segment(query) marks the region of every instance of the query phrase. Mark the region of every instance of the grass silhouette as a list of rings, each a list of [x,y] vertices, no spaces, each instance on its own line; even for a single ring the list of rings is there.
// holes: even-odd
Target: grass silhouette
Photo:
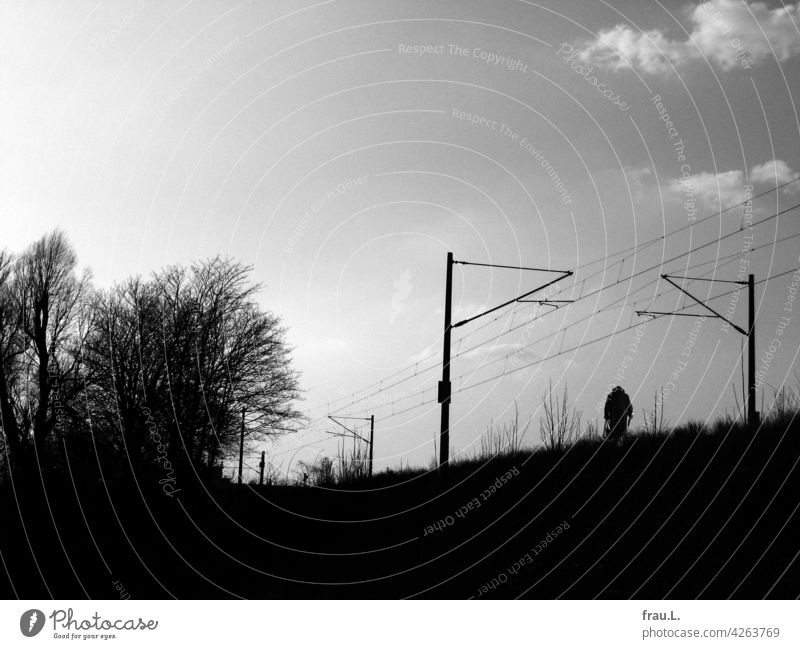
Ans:
[[[518,422],[490,429],[482,450],[454,461],[444,482],[435,470],[408,468],[378,473],[371,480],[341,472],[338,479],[314,488],[280,485],[187,485],[179,498],[165,498],[156,480],[105,479],[87,463],[70,475],[5,482],[0,492],[5,525],[0,547],[10,577],[3,594],[10,597],[113,597],[112,580],[121,580],[133,599],[166,597],[335,598],[351,597],[712,598],[798,597],[800,574],[797,558],[800,434],[796,399],[784,393],[754,431],[731,417],[708,425],[693,422],[665,431],[630,435],[619,447],[602,439],[591,425],[576,442],[562,449],[524,448]]]

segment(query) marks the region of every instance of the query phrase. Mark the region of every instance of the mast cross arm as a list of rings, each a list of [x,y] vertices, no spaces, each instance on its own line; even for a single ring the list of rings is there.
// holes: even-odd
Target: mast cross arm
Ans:
[[[740,333],[745,336],[748,335],[746,331],[727,318],[722,315],[707,304],[696,297],[680,285],[673,281],[668,274],[663,274],[661,277],[692,299],[700,306],[706,309],[714,315],[714,316],[723,320],[729,324]]]

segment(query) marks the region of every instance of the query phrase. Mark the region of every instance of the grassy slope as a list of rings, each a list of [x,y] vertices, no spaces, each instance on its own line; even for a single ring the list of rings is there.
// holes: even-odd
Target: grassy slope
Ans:
[[[48,496],[57,527],[34,486],[17,484],[2,491],[3,532],[0,548],[14,587],[5,586],[5,596],[115,598],[112,579],[119,579],[133,598],[158,597],[479,597],[592,598],[797,597],[800,593],[798,504],[800,500],[800,426],[795,422],[764,425],[756,435],[741,429],[632,438],[622,448],[585,441],[562,453],[530,452],[453,466],[446,486],[430,473],[380,474],[371,483],[333,489],[286,487],[220,487],[212,495],[183,492],[177,501],[165,497],[156,489],[140,496],[136,486],[116,484],[109,500],[102,485],[79,485],[80,507],[71,484],[49,483]],[[485,500],[480,495],[513,466],[519,473]],[[566,520],[570,526],[534,556],[531,550]],[[460,518],[454,513],[477,497],[481,505]],[[428,535],[425,528],[450,516],[453,523]],[[27,538],[19,522],[18,503],[24,514]],[[518,569],[512,567],[528,554],[533,560]],[[481,593],[494,578],[497,587]]]

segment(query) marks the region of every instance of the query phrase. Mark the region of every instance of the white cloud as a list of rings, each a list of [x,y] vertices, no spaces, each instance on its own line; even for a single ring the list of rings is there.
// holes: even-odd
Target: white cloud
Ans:
[[[771,9],[763,2],[743,2],[739,0],[711,0],[695,6],[688,15],[693,28],[687,40],[669,39],[659,28],[641,32],[623,23],[600,31],[597,38],[584,44],[581,54],[583,61],[614,69],[636,67],[651,74],[670,70],[670,65],[679,66],[691,60],[706,57],[724,70],[732,69],[738,65],[746,69],[774,56],[781,62],[800,54],[800,33],[797,26],[800,21],[800,2]]]
[[[637,201],[648,199],[652,196],[653,190],[655,187],[654,182],[653,172],[650,167],[645,167],[641,168],[625,168],[624,171],[627,181],[627,189],[633,198]]]
[[[750,180],[755,183],[761,183],[777,185],[783,184],[800,177],[800,173],[794,172],[787,163],[782,160],[777,159],[752,167],[750,174]]]
[[[630,167],[623,169],[628,179],[629,183],[638,187],[645,186],[651,182],[653,177],[653,170],[649,167],[643,167],[639,168]]]
[[[732,170],[718,173],[704,172],[694,174],[688,179],[671,179],[667,185],[668,194],[685,200],[693,198],[708,206],[723,208],[745,200],[745,184],[762,185],[766,190],[770,184],[774,187],[800,177],[800,173],[793,171],[787,163],[781,160],[771,160],[752,167],[748,178],[742,170]]]
[[[624,24],[619,24],[612,28],[600,31],[596,40],[587,42],[582,50],[580,57],[585,62],[613,69],[638,67],[649,73],[664,71],[669,69],[669,63],[681,63],[686,56],[685,45],[668,39],[658,30],[639,32]]]
[[[797,30],[796,22],[800,17],[800,2],[769,10],[765,2],[746,3],[739,0],[713,0],[697,6],[692,12],[691,16],[695,26],[691,36],[702,53],[713,60],[726,70],[735,67],[739,62],[758,63],[772,56],[773,49],[778,60],[784,61],[800,53],[800,34]]]
[[[744,199],[744,173],[738,169],[719,173],[705,172],[694,174],[687,180],[675,179],[671,180],[668,185],[668,190],[671,194],[685,198],[693,196],[707,205],[718,207],[725,207],[738,202]]]

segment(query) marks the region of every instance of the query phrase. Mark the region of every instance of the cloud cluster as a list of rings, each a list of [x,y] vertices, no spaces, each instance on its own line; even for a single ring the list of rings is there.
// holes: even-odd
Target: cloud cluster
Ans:
[[[637,68],[648,74],[663,72],[693,60],[706,58],[725,70],[740,66],[747,69],[773,56],[782,62],[800,54],[800,1],[771,9],[763,2],[748,2],[740,0],[710,0],[695,6],[688,15],[693,27],[687,40],[671,39],[658,29],[639,31],[625,24],[619,24],[609,29],[601,30],[596,39],[585,43],[581,52],[581,59],[588,63],[614,69]]]
[[[724,207],[739,202],[744,199],[744,172],[740,170],[733,170],[717,173],[705,172],[694,174],[691,180],[691,186],[695,197],[706,204]],[[673,193],[678,194],[681,186],[681,181],[674,179],[669,186]]]
[[[781,160],[772,160],[755,166],[751,169],[750,178],[751,182],[756,183],[764,183],[780,185],[796,179],[800,177],[800,173],[793,171],[787,163]]]
[[[800,173],[793,171],[787,163],[780,159],[768,161],[752,167],[748,177],[743,170],[733,170],[716,173],[704,172],[691,175],[691,190],[695,197],[707,205],[717,207],[725,207],[742,201],[745,197],[745,184],[763,185],[765,189],[769,186],[778,186],[800,177]],[[687,187],[682,179],[673,179],[667,184],[668,193],[674,196],[684,196]],[[799,191],[796,185],[785,190]]]

